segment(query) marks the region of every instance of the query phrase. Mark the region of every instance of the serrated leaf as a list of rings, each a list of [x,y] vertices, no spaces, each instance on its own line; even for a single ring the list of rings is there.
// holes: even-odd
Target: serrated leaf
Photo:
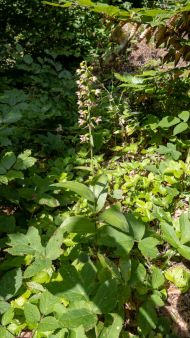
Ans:
[[[159,253],[158,249],[156,247],[159,243],[159,242],[156,238],[152,237],[147,237],[139,242],[138,247],[141,252],[145,257],[152,258],[152,259],[156,258]]]
[[[91,221],[89,218],[80,216],[73,216],[66,218],[64,222],[62,223],[60,227],[64,233],[66,231],[70,233],[70,232],[75,233],[84,233],[82,234],[89,233],[94,233],[95,231],[95,222]]]
[[[49,317],[42,318],[42,319],[39,324],[38,327],[38,332],[44,332],[53,331],[59,328],[61,328],[61,326],[56,318],[52,316],[47,316]]]
[[[137,240],[141,240],[144,235],[145,231],[145,223],[139,219],[136,218],[132,213],[128,213],[126,216],[129,226],[131,236],[135,239]]]
[[[16,269],[14,269],[7,272],[1,277],[0,282],[0,296],[4,298],[6,300],[8,300],[14,296],[20,288],[22,284],[22,272],[20,268]]]
[[[97,177],[95,184],[93,188],[93,190],[96,200],[96,212],[100,212],[104,206],[107,197],[108,189],[107,182],[108,184],[108,179],[107,175],[103,174]]]
[[[159,268],[155,267],[154,266],[151,276],[152,281],[151,279],[153,289],[158,289],[164,285],[165,279],[162,272]]]
[[[184,131],[188,129],[188,124],[186,122],[182,122],[180,123],[174,128],[173,133],[174,136],[178,134],[183,132]]]
[[[182,213],[179,219],[180,227],[180,234],[181,236],[180,241],[183,245],[184,244],[188,242],[190,242],[190,221],[188,215],[188,213]]]
[[[173,227],[168,224],[168,223],[163,222],[159,225],[161,225],[161,229],[163,234],[163,238],[170,244],[175,248],[177,248],[180,244],[179,240]]]
[[[50,292],[46,291],[44,292],[43,292],[40,298],[40,302],[39,307],[42,314],[47,315],[53,312],[54,311],[54,307],[55,305],[60,303],[61,302],[59,298],[51,294]]]
[[[101,284],[98,289],[96,294],[92,300],[95,305],[96,305],[97,309],[97,313],[102,314],[102,313],[105,314],[110,312],[114,310],[117,302],[117,284],[116,279],[110,279],[112,280],[108,280]]]
[[[127,221],[123,213],[120,212],[117,207],[113,206],[103,212],[100,216],[99,219],[109,224],[115,228],[115,229],[119,229],[126,233],[129,232],[129,226]]]
[[[40,318],[41,316],[37,306],[28,302],[27,301],[24,305],[24,313],[26,321],[26,323],[33,326],[37,326],[37,325],[40,320]]]
[[[95,202],[95,197],[92,191],[85,185],[81,183],[73,181],[68,181],[66,182],[53,184],[52,186],[54,187],[68,189],[84,198],[91,202]]]
[[[50,259],[46,258],[41,258],[37,257],[35,261],[27,267],[27,268],[24,273],[24,278],[30,278],[34,276],[38,273],[43,270],[46,270],[50,268],[52,264],[52,261]]]
[[[185,122],[187,122],[188,121],[190,116],[190,112],[188,111],[182,111],[179,115],[178,113],[178,117],[184,121]]]
[[[61,248],[63,241],[63,232],[61,228],[58,228],[54,233],[50,239],[49,240],[46,247],[45,252],[46,257],[51,260],[54,260],[61,256],[61,255],[63,251]]]
[[[69,310],[60,318],[60,322],[62,325],[62,326],[67,328],[70,329],[76,328],[82,325],[84,327],[85,331],[88,330],[92,329],[96,324],[97,320],[97,318],[95,314],[90,312],[89,310],[81,308],[82,309],[73,309]]]

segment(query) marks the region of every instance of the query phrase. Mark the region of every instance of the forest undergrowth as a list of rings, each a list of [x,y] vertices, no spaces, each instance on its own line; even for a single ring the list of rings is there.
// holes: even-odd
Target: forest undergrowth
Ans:
[[[165,338],[190,337],[190,211],[189,207],[190,169],[190,141],[189,136],[190,122],[190,6],[188,1],[101,2],[95,3],[88,0],[47,2],[33,1],[3,0],[1,6],[1,30],[0,137],[0,233],[1,262],[0,267],[0,337],[55,338]]]

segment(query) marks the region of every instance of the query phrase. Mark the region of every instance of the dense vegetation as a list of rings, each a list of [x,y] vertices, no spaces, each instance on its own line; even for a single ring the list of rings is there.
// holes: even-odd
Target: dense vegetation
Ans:
[[[169,290],[171,286],[180,292],[179,298],[187,295],[190,287],[190,215],[189,202],[190,174],[190,142],[189,138],[190,120],[190,6],[187,1],[151,0],[125,2],[121,1],[94,2],[90,0],[43,2],[39,0],[0,0],[1,72],[0,95],[0,210],[1,254],[0,277],[0,337],[69,338],[120,338],[140,337],[159,338],[190,337],[189,326],[176,328],[181,323],[167,309]],[[122,38],[122,23],[128,23],[127,31]],[[151,47],[151,57],[143,57]],[[181,322],[185,318],[181,310]],[[133,54],[138,62],[133,62]]]

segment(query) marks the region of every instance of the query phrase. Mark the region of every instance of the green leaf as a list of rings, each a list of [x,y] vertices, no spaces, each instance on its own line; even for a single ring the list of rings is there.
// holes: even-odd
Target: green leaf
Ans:
[[[161,225],[161,229],[163,234],[164,241],[165,240],[175,248],[177,248],[180,244],[179,240],[173,227],[168,224],[168,223],[163,222],[159,225]]]
[[[118,269],[116,264],[111,260],[107,257],[99,253],[98,254],[98,258],[102,267],[108,271],[110,272],[111,276],[111,278],[115,278],[119,280],[121,280],[121,276]]]
[[[43,292],[40,298],[40,302],[39,306],[40,310],[43,315],[47,315],[53,312],[54,311],[54,307],[55,305],[60,303],[61,302],[59,298],[51,294],[50,292],[46,291],[44,292]]]
[[[9,324],[10,322],[11,324],[11,322],[14,317],[14,310],[13,308],[9,308],[8,311],[5,312],[2,317],[1,322],[3,326],[5,326]]]
[[[188,124],[186,122],[182,122],[180,123],[174,128],[173,133],[174,136],[178,134],[183,132],[184,131],[188,129]]]
[[[190,247],[189,247],[185,245],[179,245],[177,249],[180,254],[185,258],[188,260],[190,260]]]
[[[110,312],[114,310],[116,306],[118,297],[117,292],[117,284],[116,279],[110,279],[112,280],[107,280],[99,286],[98,290],[97,290],[96,294],[92,300],[95,305],[96,305],[97,309],[97,313],[101,314],[101,313],[105,314]]]
[[[60,318],[60,322],[62,325],[62,326],[67,328],[70,329],[76,328],[82,325],[84,327],[85,331],[87,331],[91,329],[96,325],[97,319],[96,315],[88,310],[89,309],[82,308],[80,309],[68,309],[68,311]]]
[[[3,157],[0,162],[0,175],[6,174],[7,171],[13,166],[16,161],[16,157],[14,153],[12,152],[7,152]]]
[[[174,125],[178,124],[180,121],[180,119],[176,117],[171,116],[167,116],[165,117],[160,121],[158,125],[162,128],[166,128],[167,129]]]
[[[5,338],[11,338],[16,337],[10,333],[7,329],[1,326],[0,327],[0,337]]]
[[[152,258],[152,259],[156,258],[159,253],[158,249],[156,247],[159,243],[159,242],[156,238],[152,237],[147,237],[139,242],[138,247],[141,252],[145,257]]]
[[[18,155],[15,165],[14,164],[14,169],[19,170],[23,170],[27,169],[31,167],[36,163],[37,159],[35,159],[35,158],[31,156],[31,150],[25,150],[24,152]]]
[[[42,195],[41,195],[37,201],[37,203],[39,203],[41,205],[46,205],[52,208],[55,208],[59,206],[60,204],[58,200],[50,195],[49,195],[45,193]]]
[[[190,116],[190,112],[188,111],[182,111],[179,115],[178,113],[178,117],[184,121],[185,122],[187,122],[188,121]]]
[[[82,234],[90,233],[94,233],[95,231],[95,222],[91,221],[89,218],[80,216],[72,216],[65,219],[65,221],[61,224],[60,228],[61,228],[63,232],[76,233],[84,233]]]
[[[9,310],[10,306],[10,304],[9,303],[5,301],[0,299],[0,314],[2,314]]]
[[[28,302],[27,301],[24,305],[24,313],[27,325],[28,324],[34,326],[35,324],[35,327],[40,320],[40,313],[37,306]]]
[[[153,289],[157,289],[161,288],[164,284],[165,283],[165,279],[162,272],[159,268],[155,267],[154,266],[151,276],[152,281],[152,285]]]
[[[132,213],[128,213],[126,216],[129,226],[131,236],[138,241],[141,240],[144,235],[145,231],[145,223],[139,219],[136,218]]]
[[[88,338],[85,333],[84,327],[83,326],[79,326],[78,328],[72,329],[70,332],[70,336],[69,334],[68,338]]]
[[[30,278],[34,276],[38,273],[43,270],[46,270],[50,268],[52,264],[52,261],[49,259],[41,257],[37,257],[35,261],[27,267],[27,268],[24,273],[24,278]]]
[[[182,265],[178,265],[174,266],[165,271],[165,278],[171,282],[183,292],[185,292],[189,289],[190,275],[190,274],[186,268]]]
[[[164,306],[164,303],[161,297],[162,294],[160,293],[159,295],[159,292],[157,293],[154,292],[150,297],[150,299],[154,305],[156,307],[160,307]]]
[[[103,174],[97,177],[94,187],[93,188],[93,189],[96,200],[96,212],[100,212],[104,206],[106,201],[108,191],[108,187],[107,182],[108,184],[108,179],[107,175]]]
[[[142,331],[145,336],[153,330],[151,329],[155,329],[157,324],[157,315],[154,306],[153,306],[151,301],[147,301],[140,307],[139,312],[138,319],[138,323]]]
[[[63,243],[63,232],[61,228],[58,228],[54,233],[52,236],[49,240],[46,247],[45,252],[46,257],[51,260],[54,260],[61,256],[61,255],[63,251],[61,248],[61,247]]]
[[[119,256],[128,256],[128,255],[132,248],[134,244],[134,242],[133,238],[125,233],[119,231],[109,226],[104,226],[99,229],[97,234],[98,236],[98,244],[110,247],[117,248],[116,253]]]
[[[102,338],[119,338],[123,325],[124,320],[123,320],[122,316],[117,313],[113,313],[109,315],[108,315],[105,321],[105,324],[99,336],[97,337]]]
[[[53,331],[59,328],[61,328],[61,326],[55,317],[49,316],[44,318],[40,321],[40,322],[38,326],[38,332],[44,332]]]
[[[190,221],[188,215],[188,213],[185,213],[181,214],[181,215],[179,219],[180,227],[180,232],[181,236],[180,241],[183,245],[184,244],[188,242],[190,242]]]
[[[86,199],[91,202],[95,202],[95,197],[92,191],[85,185],[81,183],[73,181],[68,181],[66,182],[53,184],[52,186],[54,187],[68,189],[76,193],[82,197]]]
[[[16,269],[14,269],[7,272],[1,277],[0,282],[0,296],[2,297],[6,300],[8,300],[14,296],[20,288],[22,284],[22,272],[20,268]]]
[[[115,228],[115,229],[119,229],[123,231],[124,232],[129,232],[129,226],[127,221],[123,213],[120,212],[116,206],[113,206],[103,212],[100,216],[99,219],[109,224]]]

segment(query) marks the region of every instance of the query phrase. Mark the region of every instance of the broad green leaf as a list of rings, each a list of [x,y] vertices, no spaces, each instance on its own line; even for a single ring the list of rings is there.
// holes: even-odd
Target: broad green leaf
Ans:
[[[119,280],[121,279],[121,276],[118,269],[116,264],[111,260],[107,257],[99,253],[98,254],[98,258],[102,267],[108,271],[110,272],[111,276],[111,278],[115,278]]]
[[[188,121],[190,116],[190,112],[188,111],[182,111],[179,115],[178,113],[178,117],[184,121],[185,122],[187,122]]]
[[[173,133],[174,136],[178,134],[183,132],[184,131],[188,129],[188,124],[186,122],[182,122],[180,123],[174,128]]]
[[[180,227],[180,234],[181,236],[180,241],[183,245],[184,244],[188,242],[190,242],[190,221],[188,215],[188,213],[185,213],[181,214],[181,215],[179,219]]]
[[[132,213],[128,213],[126,216],[129,226],[131,236],[135,239],[139,241],[140,240],[141,240],[144,235],[145,231],[145,223],[139,219],[136,218]]]
[[[109,226],[102,226],[98,231],[98,244],[110,247],[117,248],[116,253],[119,256],[128,256],[128,255],[132,248],[134,244],[134,241],[132,237]]]
[[[121,273],[122,278],[124,281],[126,285],[129,280],[130,280],[131,274],[131,260],[128,258],[120,258],[119,264],[119,268]]]
[[[138,247],[141,252],[145,257],[152,258],[152,259],[156,258],[159,253],[158,248],[157,250],[156,245],[160,244],[159,243],[159,242],[156,238],[152,237],[149,237],[145,238],[139,242]]]
[[[164,284],[165,280],[164,276],[162,272],[159,268],[155,267],[154,266],[151,276],[151,282],[153,289],[157,289],[161,288]]]
[[[174,266],[170,268],[165,271],[165,278],[171,282],[183,292],[185,292],[189,289],[190,283],[190,274],[186,268],[182,265],[174,265]]]
[[[24,313],[27,325],[28,324],[34,326],[36,326],[40,320],[40,313],[37,306],[28,302],[27,301],[24,305]]]
[[[42,318],[42,319],[39,324],[38,327],[37,331],[40,332],[44,332],[53,331],[59,328],[61,328],[61,326],[58,321],[57,321],[55,317],[51,316],[47,316],[49,317]]]
[[[46,205],[52,208],[55,208],[59,206],[60,204],[58,200],[50,195],[49,195],[45,193],[43,194],[39,197],[39,198],[37,202],[38,203],[41,205]]]
[[[119,229],[124,232],[129,232],[129,226],[127,221],[123,213],[120,212],[116,206],[113,206],[103,212],[100,216],[99,219],[109,224],[115,228],[115,229]]]
[[[161,225],[161,229],[163,234],[164,241],[165,240],[171,245],[175,248],[177,248],[180,244],[179,240],[173,227],[168,224],[168,223],[163,222],[159,225]]]
[[[48,338],[69,338],[68,334],[69,334],[68,330],[65,328],[60,330],[59,331],[58,333],[49,335]]]
[[[54,187],[68,189],[84,198],[91,202],[95,202],[95,197],[92,191],[85,185],[81,183],[73,181],[68,181],[66,182],[53,184],[52,186]]]
[[[6,174],[7,170],[8,170],[13,166],[16,161],[16,157],[14,153],[12,152],[7,152],[3,157],[0,162],[0,175]]]
[[[54,233],[50,239],[49,240],[46,247],[45,252],[46,257],[51,260],[54,260],[61,256],[61,255],[63,251],[61,248],[61,247],[63,243],[63,232],[61,228],[58,228]]]
[[[10,322],[11,324],[11,322],[14,317],[14,310],[13,308],[9,308],[8,311],[5,312],[2,317],[1,322],[3,326],[5,326],[9,324]]]
[[[97,177],[94,187],[93,185],[93,190],[96,200],[96,212],[100,212],[104,206],[107,197],[108,189],[107,182],[108,184],[108,179],[107,175],[103,174],[99,176],[98,175],[98,179]]]
[[[160,307],[164,306],[164,303],[161,296],[161,292],[160,294],[158,294],[154,292],[150,297],[150,299],[154,305],[156,307]]]
[[[49,269],[51,266],[52,265],[52,261],[50,259],[46,258],[41,258],[37,257],[33,263],[28,266],[24,273],[24,278],[30,278],[34,276],[40,272],[40,271]]]
[[[165,117],[159,122],[159,126],[162,128],[166,128],[167,129],[174,125],[178,124],[180,121],[180,119],[176,117],[171,116],[167,116]]]
[[[10,306],[11,305],[7,302],[1,299],[0,300],[0,314],[2,314],[9,310]]]
[[[36,163],[37,159],[35,159],[35,158],[31,156],[31,150],[25,150],[24,152],[18,155],[17,160],[14,166],[14,169],[19,170],[23,170],[27,169],[31,167]]]
[[[0,326],[0,337],[5,338],[11,338],[16,337],[14,335],[10,333],[7,329],[2,326]]]
[[[157,315],[154,306],[153,306],[151,301],[147,301],[140,307],[139,312],[138,319],[138,323],[142,331],[142,332],[145,336],[153,330],[151,329],[155,329],[157,324]]]
[[[95,222],[90,220],[89,218],[80,216],[73,216],[66,218],[64,222],[62,223],[60,227],[64,233],[66,231],[70,233],[70,232],[75,233],[84,233],[82,234],[89,233],[94,233],[95,231]]]
[[[92,300],[95,305],[96,305],[97,309],[97,313],[101,314],[101,313],[105,314],[110,312],[114,310],[116,306],[118,297],[117,292],[117,283],[116,279],[112,279],[106,281],[100,285],[96,293],[96,294]]]
[[[93,263],[89,258],[88,262],[85,263],[82,268],[78,273],[79,273],[82,284],[85,290],[88,295],[94,290],[96,286],[97,270],[96,266]]]
[[[7,272],[1,277],[0,282],[0,297],[2,297],[6,300],[8,300],[14,296],[20,288],[22,284],[22,272],[20,268],[16,269],[14,269]]]
[[[59,298],[51,294],[50,292],[46,291],[44,292],[43,292],[40,298],[40,303],[39,305],[40,311],[43,315],[47,315],[53,312],[54,311],[54,307],[55,305],[60,303],[61,302]]]
[[[68,338],[87,338],[86,334],[85,333],[84,327],[82,325],[77,328],[70,330],[70,334],[69,334]]]
[[[106,319],[105,324],[99,336],[97,337],[102,338],[119,338],[120,336],[121,331],[123,326],[124,318],[123,320],[122,316],[117,313],[113,313],[109,315],[108,315]]]
[[[85,331],[87,331],[91,329],[96,325],[97,319],[96,315],[88,310],[86,309],[81,309],[83,308],[79,309],[73,309],[69,310],[60,318],[60,322],[62,326],[68,328],[66,329],[71,329],[76,328],[82,325],[84,327]]]
[[[190,247],[185,245],[179,245],[177,249],[177,250],[182,256],[188,260],[190,260]]]

